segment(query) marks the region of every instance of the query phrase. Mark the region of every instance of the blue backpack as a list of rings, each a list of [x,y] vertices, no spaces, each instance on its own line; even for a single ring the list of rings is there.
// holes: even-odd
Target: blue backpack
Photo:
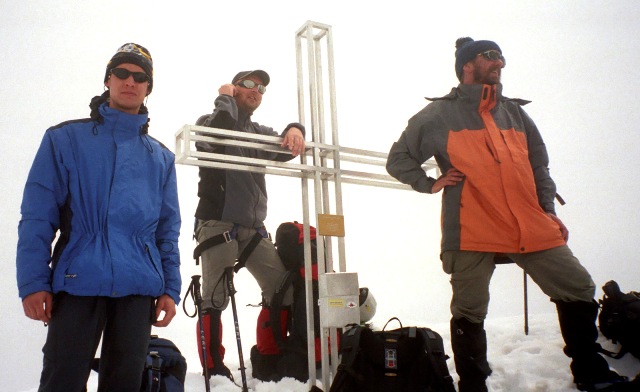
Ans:
[[[152,335],[150,340],[148,353],[140,391],[145,392],[184,392],[184,385],[187,367],[186,361],[179,350],[173,342],[167,339],[160,338],[156,335]]]
[[[185,392],[184,386],[187,368],[186,360],[182,355],[180,351],[174,343],[168,339],[160,338],[156,335],[151,335],[147,356],[140,389],[141,392]],[[92,369],[98,373],[99,368],[99,358],[94,358],[92,365]]]

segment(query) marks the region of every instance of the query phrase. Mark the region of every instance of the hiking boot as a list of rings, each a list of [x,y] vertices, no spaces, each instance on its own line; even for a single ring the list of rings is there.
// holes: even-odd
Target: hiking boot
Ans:
[[[598,380],[580,381],[576,381],[577,390],[589,392],[627,392],[638,391],[638,385],[634,386],[628,381],[627,377],[622,376],[613,371],[609,371],[609,373],[604,377]]]
[[[208,369],[208,373],[209,377],[215,376],[218,375],[223,376],[231,380],[232,381],[234,381],[233,377],[230,370],[223,364],[217,364],[216,367]]]
[[[454,360],[457,373],[460,379],[458,383],[459,392],[487,392],[486,379],[492,372],[487,359],[487,341],[486,334],[483,323],[475,323],[471,322],[465,318],[456,319],[452,318],[450,323],[451,333],[451,342],[454,355]]]
[[[460,379],[458,383],[458,392],[488,392],[488,388],[487,388],[485,380],[474,380],[476,381],[465,379]]]
[[[202,327],[199,320],[197,323],[196,334],[197,332],[198,351],[201,363],[204,369],[204,362],[202,348],[201,333],[204,333],[205,345],[207,348],[206,356],[208,372],[209,376],[217,375],[221,375],[233,380],[230,370],[223,364],[225,349],[221,342],[222,340],[221,310],[208,309],[203,311],[202,320]]]
[[[607,362],[599,353],[601,347],[596,341],[599,334],[595,323],[598,312],[598,304],[594,301],[590,302],[580,301],[572,302],[552,301],[556,304],[561,332],[565,343],[564,351],[566,355],[572,359],[570,366],[574,381],[579,391],[605,391],[609,392],[626,391],[629,384],[628,379],[611,370]]]

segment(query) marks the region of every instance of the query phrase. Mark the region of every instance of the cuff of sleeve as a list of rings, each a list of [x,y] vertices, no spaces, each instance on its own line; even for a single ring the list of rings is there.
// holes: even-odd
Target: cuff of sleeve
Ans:
[[[283,132],[283,135],[285,135],[288,131],[290,128],[295,127],[301,130],[304,137],[305,136],[306,138],[306,132],[305,128],[302,124],[298,123],[289,123],[285,128]]]
[[[19,287],[19,297],[23,300],[29,295],[34,293],[43,291],[52,292],[52,288],[50,284],[43,283],[39,282],[35,282]]]
[[[543,210],[547,213],[550,213],[554,215],[557,215],[555,209],[555,205],[554,207],[553,203],[549,203],[549,205],[542,206]]]
[[[174,301],[177,306],[180,302],[180,293],[174,290],[167,290],[165,293],[165,294],[170,296]]]
[[[431,190],[435,181],[435,179],[426,176],[422,176],[424,177],[419,178],[412,186],[413,189],[419,192],[424,193],[432,193]]]

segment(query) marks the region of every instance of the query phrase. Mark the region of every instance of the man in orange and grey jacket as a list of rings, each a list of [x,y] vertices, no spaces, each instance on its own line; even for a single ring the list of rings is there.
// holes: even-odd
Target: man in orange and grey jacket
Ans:
[[[627,379],[610,370],[603,356],[598,353],[596,319],[599,305],[594,301],[595,285],[590,275],[567,246],[568,230],[555,214],[554,201],[556,186],[549,174],[547,151],[537,127],[521,107],[529,101],[503,97],[500,79],[505,59],[499,46],[493,41],[478,41],[465,37],[457,40],[455,71],[461,83],[446,96],[434,100],[409,120],[407,127],[390,151],[386,168],[392,176],[421,193],[436,193],[442,190],[442,230],[441,257],[444,271],[450,275],[453,294],[451,302],[451,340],[460,392],[487,391],[486,378],[492,373],[487,358],[487,343],[484,325],[489,303],[489,285],[495,266],[496,257],[507,257],[524,269],[556,305],[566,354],[572,358],[571,369],[577,388],[584,391],[601,390],[618,391],[628,387]],[[443,175],[436,179],[427,176],[421,165],[434,156]]]

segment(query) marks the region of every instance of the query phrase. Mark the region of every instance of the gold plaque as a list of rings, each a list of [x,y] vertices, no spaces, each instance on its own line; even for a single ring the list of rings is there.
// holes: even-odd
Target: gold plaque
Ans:
[[[344,216],[342,215],[318,214],[318,233],[321,235],[328,236],[345,237],[344,220]]]

